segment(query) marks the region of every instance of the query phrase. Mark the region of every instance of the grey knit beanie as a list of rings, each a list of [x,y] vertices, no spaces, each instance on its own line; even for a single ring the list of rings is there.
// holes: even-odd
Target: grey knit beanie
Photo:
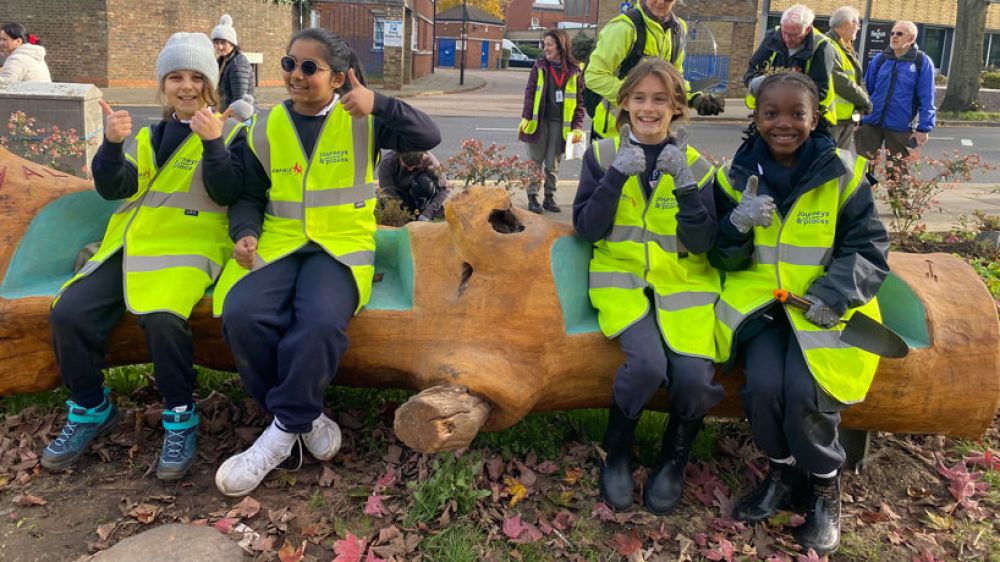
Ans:
[[[235,46],[238,45],[237,34],[233,24],[232,17],[228,14],[224,14],[221,18],[218,26],[214,28],[210,39],[223,39],[229,42]]]
[[[171,72],[179,70],[189,70],[198,72],[204,76],[213,90],[217,88],[219,76],[219,66],[214,54],[212,43],[206,35],[202,33],[177,32],[170,37],[158,57],[156,66],[158,82],[162,82],[165,76]]]

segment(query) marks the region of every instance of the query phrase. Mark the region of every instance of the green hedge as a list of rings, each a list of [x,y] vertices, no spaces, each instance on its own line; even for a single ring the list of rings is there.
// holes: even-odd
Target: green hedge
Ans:
[[[1000,89],[1000,72],[986,72],[982,74],[981,81],[981,87],[989,89]]]

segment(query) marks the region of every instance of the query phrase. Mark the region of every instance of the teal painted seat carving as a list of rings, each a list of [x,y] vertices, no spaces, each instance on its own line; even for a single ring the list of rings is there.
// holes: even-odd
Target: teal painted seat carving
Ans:
[[[0,297],[11,299],[30,297],[54,297],[63,283],[71,278],[78,253],[87,244],[101,240],[108,221],[119,202],[103,200],[96,192],[88,191],[66,195],[45,206],[32,221],[13,256],[0,288]],[[373,286],[372,299],[366,308],[378,310],[410,310],[413,304],[413,276],[414,270],[408,230],[402,229],[380,229],[376,234],[376,277],[382,276]]]

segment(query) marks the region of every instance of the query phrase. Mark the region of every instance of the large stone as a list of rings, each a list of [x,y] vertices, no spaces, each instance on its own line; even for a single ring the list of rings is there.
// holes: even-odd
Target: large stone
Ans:
[[[242,549],[233,541],[212,528],[200,526],[180,524],[167,524],[125,539],[106,551],[100,552],[92,558],[90,562],[132,562],[154,558],[168,559],[172,562],[241,562],[245,559]]]

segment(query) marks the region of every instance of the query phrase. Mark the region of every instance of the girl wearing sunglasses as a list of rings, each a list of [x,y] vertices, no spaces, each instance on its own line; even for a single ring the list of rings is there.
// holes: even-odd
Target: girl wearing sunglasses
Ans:
[[[251,448],[228,459],[218,470],[215,483],[223,494],[234,496],[250,493],[290,454],[297,441],[319,460],[329,460],[339,451],[341,436],[337,424],[323,413],[324,390],[332,381],[347,346],[347,322],[369,301],[374,273],[375,193],[373,171],[382,147],[401,152],[430,150],[440,142],[440,131],[427,115],[400,101],[366,89],[358,60],[344,41],[328,30],[305,29],[293,37],[280,64],[290,99],[259,115],[250,132],[246,150],[233,155],[244,175],[244,194],[230,209],[230,235],[236,243],[234,258],[224,271],[214,293],[214,311],[222,316],[224,336],[234,355],[241,378],[254,399],[275,417]]]

